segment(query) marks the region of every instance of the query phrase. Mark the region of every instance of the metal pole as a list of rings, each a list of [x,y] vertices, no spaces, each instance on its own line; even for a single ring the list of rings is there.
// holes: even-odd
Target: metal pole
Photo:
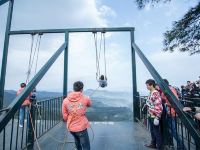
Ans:
[[[63,92],[64,98],[67,94],[67,90],[68,82],[68,46],[69,36],[69,32],[66,32],[65,35],[65,42],[67,43],[64,53],[64,70],[63,85]]]
[[[139,110],[140,112],[139,107],[140,109],[139,104],[139,93],[137,92],[137,88],[136,73],[136,64],[135,51],[133,47],[131,45],[131,49],[132,63],[132,86],[133,90],[132,88],[133,92],[133,115],[134,121],[138,121],[137,120],[136,118],[140,119],[140,114]],[[134,30],[131,30],[130,35],[131,33],[131,43],[134,42]]]
[[[134,30],[134,27],[116,27],[114,28],[76,28],[60,29],[49,29],[33,30],[24,30],[14,31],[10,31],[9,35],[25,34],[40,33],[44,33],[42,34],[49,33],[63,33],[70,32],[68,33],[79,32],[129,32]]]
[[[2,61],[0,82],[0,109],[4,108],[3,107],[4,90],[5,84],[6,69],[7,63],[8,52],[9,38],[9,34],[11,26],[12,14],[13,10],[14,0],[10,0],[9,3],[9,7],[8,11],[7,22],[5,34],[4,44],[3,53]]]

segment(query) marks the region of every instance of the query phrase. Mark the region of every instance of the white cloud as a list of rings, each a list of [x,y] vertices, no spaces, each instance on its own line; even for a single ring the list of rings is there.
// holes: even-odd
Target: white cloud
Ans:
[[[46,5],[46,3],[37,1],[31,4],[26,2],[20,4],[16,2],[16,4],[13,29],[21,29],[54,28],[56,27],[63,28],[69,25],[75,27],[79,26],[82,27],[86,26],[89,27],[107,27],[107,22],[106,17],[116,17],[116,13],[108,6],[104,5],[98,7],[95,0],[92,0],[83,2],[71,0],[69,1],[64,1],[62,0],[55,4],[51,2],[48,5],[48,10],[46,7],[42,7],[42,5]],[[79,33],[75,34],[70,34],[69,43],[69,85],[70,90],[73,82],[77,80],[82,80],[86,83],[85,86],[87,88],[94,88],[98,84],[95,77],[96,73],[96,66],[94,41],[92,33]],[[20,82],[22,82],[26,79],[26,75],[28,64],[29,52],[30,54],[31,36],[29,35],[21,35],[17,36],[14,36],[11,38],[9,51],[8,64],[8,69],[6,79],[6,89],[17,89]],[[63,53],[60,57],[40,82],[38,86],[39,90],[62,91],[63,67]],[[44,34],[42,37],[39,57],[38,68],[42,67],[47,60],[48,60],[64,41],[64,34]],[[115,69],[118,68],[119,63],[117,59],[113,59],[114,55],[108,54],[108,59],[112,59],[113,63],[108,62],[108,69],[107,71],[109,75],[113,73],[113,70],[109,72],[110,65],[112,68],[115,63]],[[106,33],[106,40],[108,40],[115,36],[110,33]],[[116,53],[118,48],[119,49],[118,45],[114,47],[110,46]],[[110,85],[115,82],[118,78],[114,78],[114,80],[109,82]],[[31,10],[34,6],[35,8],[36,8],[34,15]],[[56,10],[59,5],[59,11],[48,11],[50,10]],[[40,7],[35,7],[39,3],[40,3]],[[26,19],[27,24],[22,23]],[[75,5],[77,7],[71,7]],[[119,55],[115,56],[119,58]]]
[[[119,10],[115,12],[114,6],[107,5],[95,0],[79,1],[81,0],[62,0],[56,1],[42,0],[27,1],[25,0],[15,1],[14,15],[13,18],[12,29],[39,29],[58,28],[103,27],[107,27],[111,17],[116,21],[111,24],[115,26],[123,24],[126,26],[130,26],[132,20],[136,28],[136,34],[135,39],[140,46],[149,51],[144,51],[150,61],[162,76],[169,79],[171,83],[178,86],[185,83],[186,80],[195,80],[199,75],[200,68],[196,65],[194,66],[198,60],[199,55],[193,56],[176,52],[174,53],[166,53],[159,51],[154,51],[154,49],[158,49],[161,47],[162,37],[157,35],[162,35],[160,27],[164,30],[167,27],[166,23],[171,24],[172,19],[179,18],[182,13],[178,12],[174,17],[172,12],[168,12],[171,5],[162,4],[152,9],[148,4],[144,11],[137,11],[132,9],[132,7],[127,7],[127,13],[123,10]],[[69,88],[71,88],[72,83],[77,80],[83,80],[86,88],[94,88],[98,85],[95,79],[96,70],[96,66],[94,42],[92,33],[84,34],[70,34],[69,61]],[[127,39],[120,33],[106,33],[107,51],[107,68],[109,87],[106,89],[115,89],[119,90],[126,89],[130,89],[132,83],[131,74],[131,60],[129,34]],[[8,58],[8,67],[6,79],[6,89],[17,89],[20,82],[26,78],[26,74],[28,63],[28,58],[30,50],[30,35],[21,35],[11,37]],[[62,91],[63,69],[63,53],[59,59],[48,72],[39,84],[38,88],[43,90],[58,91]],[[44,34],[41,43],[41,48],[38,67],[41,67],[52,55],[64,41],[64,34]],[[137,56],[137,69],[138,87],[139,91],[146,91],[144,84],[147,79],[152,77],[145,68],[141,61],[140,62]],[[166,17],[167,22],[162,22],[165,11],[165,8],[171,17]],[[1,36],[0,45],[3,45],[3,41]],[[0,23],[4,24],[6,19]],[[4,34],[1,29],[1,35],[4,35]],[[186,11],[185,7],[182,11]]]
[[[149,2],[148,4],[146,4],[144,9],[146,12],[150,12],[148,11],[152,10],[152,6]]]
[[[150,61],[163,78],[167,78],[171,84],[178,86],[179,86],[186,83],[187,80],[196,81],[200,73],[198,70],[200,70],[200,67],[197,65],[195,65],[198,60],[199,60],[199,56],[198,55],[190,56],[187,54],[176,51],[173,53],[158,51],[156,51],[149,55],[148,57]]]
[[[117,17],[117,15],[115,11],[111,8],[105,5],[104,5],[100,7],[99,10],[99,11],[103,17],[110,16],[111,17],[115,17],[113,18]]]
[[[177,5],[171,4],[170,7],[171,8],[167,10],[169,11],[165,11],[165,16],[170,17],[174,16],[175,15],[176,15],[178,9]]]

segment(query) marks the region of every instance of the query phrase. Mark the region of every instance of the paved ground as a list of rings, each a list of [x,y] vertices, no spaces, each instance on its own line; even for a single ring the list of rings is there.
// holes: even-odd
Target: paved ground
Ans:
[[[149,143],[150,139],[150,135],[148,131],[147,131],[138,124],[137,123],[129,122],[93,122],[92,121],[91,126],[94,132],[94,137],[91,129],[88,130],[91,143],[91,150],[143,150],[147,149],[143,146],[145,143]],[[41,150],[73,150],[74,148],[74,143],[69,143],[63,144],[65,140],[66,141],[72,142],[74,141],[72,136],[66,130],[65,124],[64,123],[60,123],[46,134],[39,139],[39,143]],[[36,142],[35,144],[35,149],[38,149]]]

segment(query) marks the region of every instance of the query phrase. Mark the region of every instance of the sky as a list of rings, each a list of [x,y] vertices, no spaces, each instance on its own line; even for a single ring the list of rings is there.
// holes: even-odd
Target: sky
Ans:
[[[120,0],[116,1],[110,0],[59,0],[55,1],[47,0],[15,0],[11,30],[44,29],[73,28],[120,27],[135,27],[135,41],[145,55],[153,65],[158,72],[163,78],[167,78],[172,85],[179,87],[185,84],[187,80],[195,81],[198,79],[200,67],[198,64],[199,60],[199,54],[190,56],[188,53],[180,53],[178,50],[173,53],[162,51],[163,47],[163,33],[171,29],[173,22],[181,19],[186,12],[197,4],[199,0],[173,0],[169,3],[161,3],[153,7],[147,5],[144,9],[139,10],[134,0]],[[132,86],[131,57],[130,34],[126,32],[105,33],[106,47],[106,54],[108,87],[100,90],[121,91],[132,91]],[[72,84],[78,80],[84,81],[85,89],[95,89],[99,86],[96,80],[96,66],[94,38],[92,33],[72,33],[69,38],[69,52],[68,89],[72,90]],[[29,57],[31,48],[31,35],[16,35],[10,37],[9,51],[6,76],[5,89],[10,90],[17,90],[20,83],[25,81],[27,76]],[[39,83],[37,87],[38,90],[62,92],[63,82],[63,54],[62,54]],[[45,34],[42,36],[37,69],[38,71],[60,46],[64,41],[64,34]],[[152,78],[148,71],[136,54],[136,65],[137,69],[136,73],[137,79],[138,91],[142,93],[147,92],[145,82],[147,79]],[[7,14],[8,6],[8,2],[0,7],[0,60],[1,62]],[[100,59],[100,70],[104,73],[103,59]],[[33,69],[31,77],[35,74]],[[100,39],[100,33],[97,38]]]

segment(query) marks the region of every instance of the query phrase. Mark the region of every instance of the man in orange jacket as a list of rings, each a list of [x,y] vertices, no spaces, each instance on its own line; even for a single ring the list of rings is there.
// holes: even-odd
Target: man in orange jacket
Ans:
[[[31,93],[24,101],[20,108],[19,117],[19,127],[23,127],[24,123],[24,119],[26,106],[29,106],[30,104],[30,99]],[[17,96],[18,95],[23,91],[26,86],[26,83],[22,83],[20,84],[20,88],[17,92]]]
[[[69,93],[67,97],[63,100],[62,109],[63,120],[67,122],[67,128],[73,136],[75,140],[75,143],[77,150],[90,150],[90,143],[88,134],[87,129],[89,126],[89,122],[85,115],[87,107],[91,107],[91,103],[90,98],[82,94],[83,90],[83,83],[80,81],[76,81],[73,86],[74,92]]]

